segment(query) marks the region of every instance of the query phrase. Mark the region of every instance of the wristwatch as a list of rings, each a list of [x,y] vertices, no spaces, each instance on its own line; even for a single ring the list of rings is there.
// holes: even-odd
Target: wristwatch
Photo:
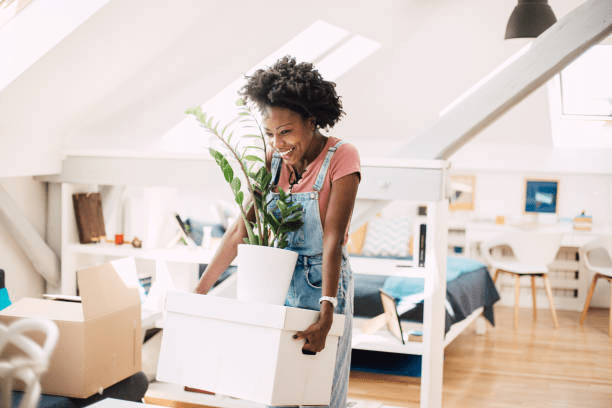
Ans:
[[[319,300],[320,305],[323,301],[327,301],[331,303],[334,309],[335,309],[338,303],[337,298],[335,297],[325,296],[321,296]]]

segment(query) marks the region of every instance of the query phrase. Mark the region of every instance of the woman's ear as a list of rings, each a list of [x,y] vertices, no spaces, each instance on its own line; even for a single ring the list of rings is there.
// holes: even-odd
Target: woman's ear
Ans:
[[[310,117],[308,121],[310,126],[310,130],[312,130],[314,132],[316,129],[316,118],[314,117]]]

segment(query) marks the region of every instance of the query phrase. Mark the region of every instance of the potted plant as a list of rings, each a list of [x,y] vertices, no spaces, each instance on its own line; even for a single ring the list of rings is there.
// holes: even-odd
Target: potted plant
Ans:
[[[269,303],[283,303],[298,256],[296,252],[285,249],[288,245],[288,233],[299,229],[303,223],[302,217],[303,213],[301,204],[292,202],[290,194],[279,188],[279,197],[273,202],[268,202],[268,193],[270,193],[272,176],[265,163],[267,146],[261,125],[252,109],[244,99],[237,99],[238,115],[223,126],[199,107],[189,109],[185,112],[194,116],[205,130],[219,141],[220,149],[209,148],[210,153],[222,171],[224,178],[230,187],[247,231],[245,243],[238,246],[237,268],[238,272],[238,298],[245,300],[256,300],[273,296],[266,291],[279,292]],[[260,286],[264,281],[278,283],[278,288]],[[254,213],[254,220],[248,220],[247,215],[252,209]],[[277,271],[282,277],[271,277]],[[263,280],[259,274],[266,276]],[[261,270],[253,271],[256,267]]]

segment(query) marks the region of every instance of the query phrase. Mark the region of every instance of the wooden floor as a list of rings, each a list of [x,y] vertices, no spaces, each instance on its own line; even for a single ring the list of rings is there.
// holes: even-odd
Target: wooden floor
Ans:
[[[579,325],[580,312],[558,310],[560,329],[554,330],[549,311],[539,309],[537,321],[533,321],[531,309],[520,309],[519,330],[513,330],[513,308],[499,305],[495,309],[496,327],[488,326],[487,334],[483,336],[476,335],[472,326],[450,344],[445,351],[443,390],[443,407],[452,408],[583,407],[612,407],[612,338],[608,336],[608,309],[590,309],[584,325]],[[349,400],[377,401],[393,407],[419,407],[419,380],[414,378],[352,372],[349,388]]]

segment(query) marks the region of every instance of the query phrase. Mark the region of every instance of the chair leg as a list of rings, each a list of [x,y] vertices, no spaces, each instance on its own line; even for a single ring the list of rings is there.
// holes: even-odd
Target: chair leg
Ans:
[[[500,274],[500,270],[498,269],[496,269],[493,279],[493,282],[496,283],[499,275]]]
[[[514,317],[514,329],[517,330],[518,328],[519,311],[520,291],[520,277],[519,275],[515,275],[515,296]]]
[[[531,274],[531,285],[532,293],[533,313],[533,318],[535,322],[537,319],[537,311],[536,292],[536,287],[535,276]]]
[[[548,278],[548,274],[542,274],[542,278],[543,278],[546,291],[549,302],[551,312],[553,320],[553,323],[555,328],[559,328],[558,320],[551,289],[550,283]]]
[[[609,321],[609,336],[612,337],[612,279],[609,279],[610,287],[611,288],[610,295],[610,302]]]
[[[586,317],[587,312],[589,308],[590,304],[597,282],[599,278],[599,274],[597,272],[594,276],[590,287],[586,298],[584,307],[581,316],[580,321],[580,325],[583,325]]]

